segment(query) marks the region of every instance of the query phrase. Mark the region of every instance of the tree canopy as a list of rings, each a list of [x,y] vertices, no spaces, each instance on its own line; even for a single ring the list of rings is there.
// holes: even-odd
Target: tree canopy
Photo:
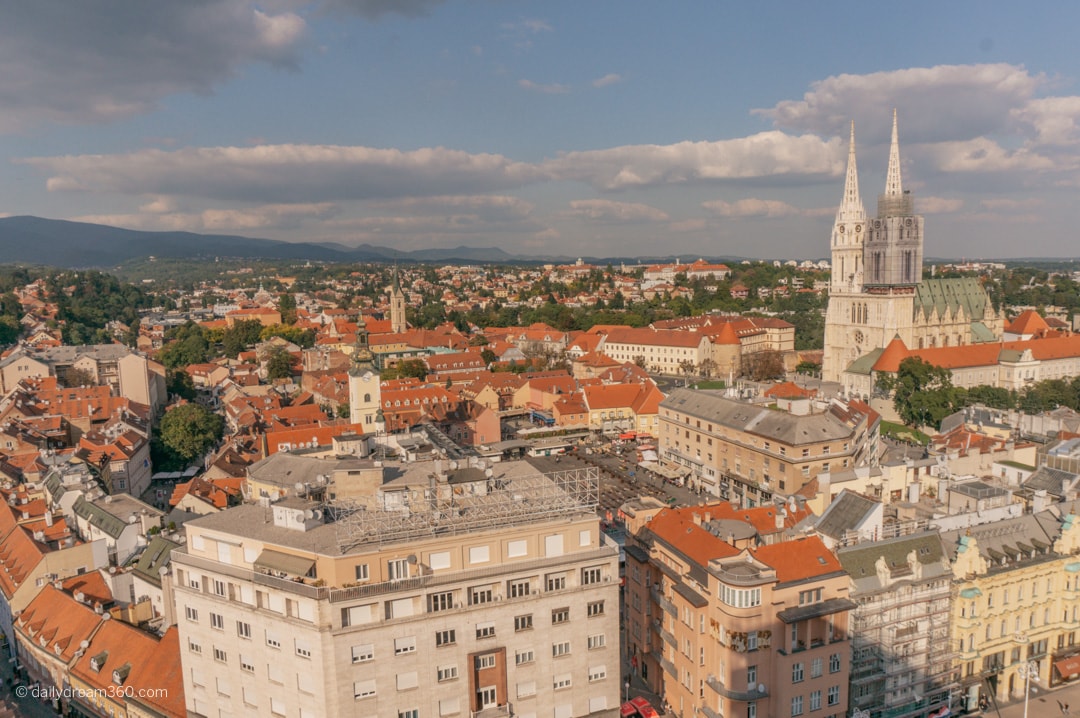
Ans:
[[[159,435],[164,447],[169,454],[185,462],[193,460],[203,455],[221,440],[224,430],[224,418],[198,404],[190,403],[171,408],[160,420]]]

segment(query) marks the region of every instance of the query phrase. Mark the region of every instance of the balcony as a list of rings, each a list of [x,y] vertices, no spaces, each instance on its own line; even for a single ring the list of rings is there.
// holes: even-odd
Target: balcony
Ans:
[[[668,613],[673,617],[678,617],[678,613],[677,609],[672,602],[668,599],[654,586],[650,591],[653,601],[659,605]]]
[[[729,689],[721,682],[711,675],[706,678],[706,685],[717,694],[728,699],[738,701],[754,701],[768,697],[769,693],[765,690],[760,690],[763,684],[758,684],[758,687],[741,691]]]
[[[706,716],[706,718],[723,718],[723,716],[705,704],[702,704],[699,708],[700,712]]]
[[[663,669],[673,678],[677,678],[677,672],[673,662],[665,658],[660,650],[654,649],[651,654],[651,657],[660,664]]]
[[[470,718],[508,718],[513,715],[512,705],[508,703],[504,705],[486,708],[479,711],[470,712]]]
[[[673,634],[665,629],[660,621],[654,621],[653,624],[655,630],[659,633],[663,640],[673,647],[677,648],[677,642]]]

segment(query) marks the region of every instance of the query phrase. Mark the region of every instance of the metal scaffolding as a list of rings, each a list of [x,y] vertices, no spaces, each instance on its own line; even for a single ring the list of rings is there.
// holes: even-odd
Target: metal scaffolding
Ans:
[[[556,517],[596,512],[599,502],[599,468],[592,466],[502,479],[489,479],[483,492],[473,493],[448,491],[444,485],[434,485],[422,491],[423,496],[396,509],[372,508],[349,502],[336,502],[327,507],[336,525],[338,546],[342,555],[364,544],[384,544],[538,522]]]

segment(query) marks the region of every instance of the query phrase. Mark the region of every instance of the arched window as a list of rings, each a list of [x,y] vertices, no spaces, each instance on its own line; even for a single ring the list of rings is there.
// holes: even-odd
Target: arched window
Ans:
[[[363,401],[364,403],[368,403],[371,401],[371,397],[370,393],[364,395]]]

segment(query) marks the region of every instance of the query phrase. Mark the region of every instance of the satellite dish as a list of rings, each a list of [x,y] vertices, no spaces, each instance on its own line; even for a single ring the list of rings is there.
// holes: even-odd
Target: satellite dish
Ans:
[[[307,520],[312,520],[314,517],[314,511],[309,509],[304,511],[304,518]]]
[[[413,554],[408,556],[408,563],[412,564],[416,564],[418,559],[417,560],[417,555]]]
[[[760,694],[765,694],[766,690],[766,688],[764,684],[760,683],[757,685],[757,689]]]

